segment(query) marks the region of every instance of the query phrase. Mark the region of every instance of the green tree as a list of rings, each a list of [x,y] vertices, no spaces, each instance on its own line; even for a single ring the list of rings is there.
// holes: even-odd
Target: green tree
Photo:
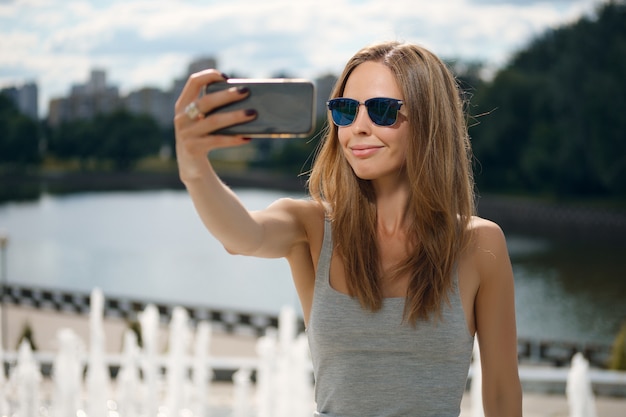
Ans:
[[[11,100],[3,94],[0,94],[0,163],[8,164],[14,166],[33,164],[39,163],[41,159],[40,154],[40,149],[41,129],[39,123],[20,113]]]
[[[76,120],[63,123],[57,127],[50,130],[48,145],[48,153],[63,160],[75,159],[79,161],[82,167],[86,168],[89,162],[94,160],[96,156],[96,151],[100,138],[96,131],[92,122],[87,120]]]
[[[516,55],[473,99],[479,113],[487,113],[471,131],[474,142],[474,150],[484,173],[477,175],[477,181],[482,188],[542,192],[558,196],[585,195],[626,195],[626,143],[623,139],[623,133],[626,129],[626,82],[623,76],[626,71],[626,3],[622,0],[602,4],[594,16],[582,18],[577,22],[545,33]]]
[[[101,114],[90,120],[77,120],[64,123],[52,130],[49,146],[50,153],[61,159],[78,159],[84,168],[94,162],[100,163],[111,162],[116,169],[123,170],[128,170],[140,159],[145,156],[157,154],[163,142],[164,133],[153,118],[143,115],[134,115],[124,111],[119,111],[109,114]]]
[[[254,161],[249,165],[256,167],[277,171],[290,176],[295,176],[306,173],[310,170],[315,155],[314,155],[317,145],[324,135],[326,130],[327,122],[325,118],[319,118],[314,132],[306,138],[291,139],[287,140],[277,139],[266,139],[258,141],[258,146],[262,147],[261,153],[265,157],[258,161]]]
[[[538,81],[514,69],[507,69],[498,73],[491,85],[477,95],[476,101],[480,103],[488,103],[489,107],[479,107],[482,115],[476,119],[479,124],[470,129],[474,144],[474,152],[484,169],[485,174],[477,173],[477,183],[492,189],[501,190],[509,188],[518,189],[523,189],[525,181],[519,168],[519,162],[526,146],[527,139],[530,135],[531,127],[527,121],[533,116],[533,96],[527,93],[538,88]]]
[[[28,322],[24,323],[24,324],[16,346],[16,350],[19,350],[19,348],[24,341],[28,342],[32,350],[35,351],[38,349],[34,339],[34,333],[31,324]]]
[[[612,346],[612,351],[610,360],[608,369],[626,371],[626,323],[624,323],[616,337]]]
[[[107,115],[97,116],[94,122],[95,128],[102,136],[100,145],[97,149],[97,156],[112,161],[117,169],[127,170],[133,166],[140,158],[158,153],[163,141],[161,129],[153,118],[143,115],[133,115],[124,111],[120,111]]]

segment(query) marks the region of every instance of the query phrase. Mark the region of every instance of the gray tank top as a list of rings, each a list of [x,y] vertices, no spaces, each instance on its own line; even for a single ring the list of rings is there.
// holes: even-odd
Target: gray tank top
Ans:
[[[357,300],[330,287],[329,273],[333,247],[330,222],[326,219],[323,245],[318,263],[313,300],[307,331],[315,377],[315,399],[317,406],[316,417],[401,417],[416,416],[459,417],[460,404],[466,384],[473,345],[473,337],[469,334],[459,294],[456,274],[449,304],[443,303],[442,319],[436,324],[432,321],[418,321],[416,328],[402,321],[404,298],[385,298],[381,310],[374,312],[363,309]]]

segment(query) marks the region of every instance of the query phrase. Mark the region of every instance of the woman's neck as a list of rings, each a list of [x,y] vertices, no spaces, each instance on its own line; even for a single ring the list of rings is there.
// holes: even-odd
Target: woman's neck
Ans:
[[[384,235],[389,236],[397,235],[399,233],[403,233],[405,229],[406,213],[409,189],[405,182],[397,181],[391,184],[386,184],[384,187],[379,184],[375,185],[377,212],[378,231]]]

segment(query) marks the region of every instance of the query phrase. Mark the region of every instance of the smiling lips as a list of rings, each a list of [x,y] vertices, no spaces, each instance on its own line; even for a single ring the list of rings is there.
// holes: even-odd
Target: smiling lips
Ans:
[[[360,145],[352,147],[350,149],[354,157],[363,158],[368,157],[374,154],[382,148],[382,146],[379,146]]]

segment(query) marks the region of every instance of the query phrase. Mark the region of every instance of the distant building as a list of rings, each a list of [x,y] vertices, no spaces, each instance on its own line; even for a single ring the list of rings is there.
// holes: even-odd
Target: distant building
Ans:
[[[84,84],[77,84],[72,86],[69,96],[52,99],[49,104],[48,121],[51,126],[56,126],[63,122],[80,119],[90,119],[99,114],[105,114],[123,108],[134,114],[144,114],[153,117],[161,127],[169,127],[173,124],[175,102],[182,90],[190,74],[203,70],[218,67],[217,59],[210,57],[203,57],[193,61],[188,65],[187,73],[180,78],[174,80],[170,89],[165,91],[156,88],[146,87],[131,92],[124,97],[120,97],[117,86],[107,85],[106,71],[99,69],[95,69],[91,71],[89,80]],[[316,91],[316,118],[325,117],[326,113],[326,108],[325,104],[337,80],[336,76],[329,74],[315,79]],[[37,105],[36,100],[36,85],[32,84],[31,90],[34,86],[35,96],[33,110],[36,114]],[[24,85],[23,90],[27,91]]]
[[[337,81],[337,76],[330,74],[315,79],[316,91],[316,115],[317,119],[325,117],[327,113],[326,104],[335,85]]]
[[[69,96],[64,98],[56,98],[51,100],[48,115],[48,123],[52,126],[56,126],[63,122],[81,119],[90,119],[99,114],[107,114],[121,108],[122,104],[117,86],[106,85],[106,73],[102,70],[92,70],[90,78],[86,84],[81,84],[73,85]]]
[[[207,69],[212,69],[217,68],[217,60],[212,57],[202,57],[196,59],[189,64],[188,69],[187,76],[200,71]]]
[[[55,126],[63,122],[79,119],[89,119],[98,114],[111,112],[121,108],[127,109],[131,113],[148,115],[154,118],[160,126],[165,127],[171,126],[173,122],[175,101],[180,94],[189,74],[217,66],[217,61],[210,57],[198,58],[190,63],[184,77],[173,81],[171,89],[164,91],[156,88],[146,87],[130,92],[126,97],[120,97],[117,86],[107,86],[106,72],[98,68],[91,71],[89,80],[84,84],[79,84],[72,86],[69,97],[55,98],[50,101],[48,115],[48,121],[51,126]]]
[[[130,93],[124,98],[124,107],[130,112],[136,114],[144,114],[153,117],[161,127],[172,126],[174,115],[174,107],[176,98],[171,91],[164,91],[154,88],[143,88]]]
[[[180,78],[178,78],[173,81],[173,85],[171,91],[170,91],[175,100],[179,96],[183,89],[186,83],[189,76],[194,73],[207,69],[217,68],[218,64],[216,59],[211,57],[203,57],[196,59],[189,64],[187,69],[187,73]]]
[[[33,82],[29,82],[19,86],[14,86],[3,88],[0,92],[1,93],[7,96],[13,101],[20,112],[35,120],[38,120],[38,88],[37,84]]]
[[[172,86],[169,91],[162,91],[159,95],[156,90],[149,93],[141,91],[130,93],[126,100],[126,105],[130,112],[149,114],[153,116],[161,126],[167,127],[173,124],[175,102],[182,91],[189,75],[203,70],[217,67],[217,60],[212,57],[202,57],[192,61],[188,66],[187,73],[173,81]],[[131,96],[136,96],[138,92],[142,98],[135,97],[131,99]],[[155,102],[148,105],[148,100],[152,100]],[[136,102],[140,101],[144,104],[140,105]]]

